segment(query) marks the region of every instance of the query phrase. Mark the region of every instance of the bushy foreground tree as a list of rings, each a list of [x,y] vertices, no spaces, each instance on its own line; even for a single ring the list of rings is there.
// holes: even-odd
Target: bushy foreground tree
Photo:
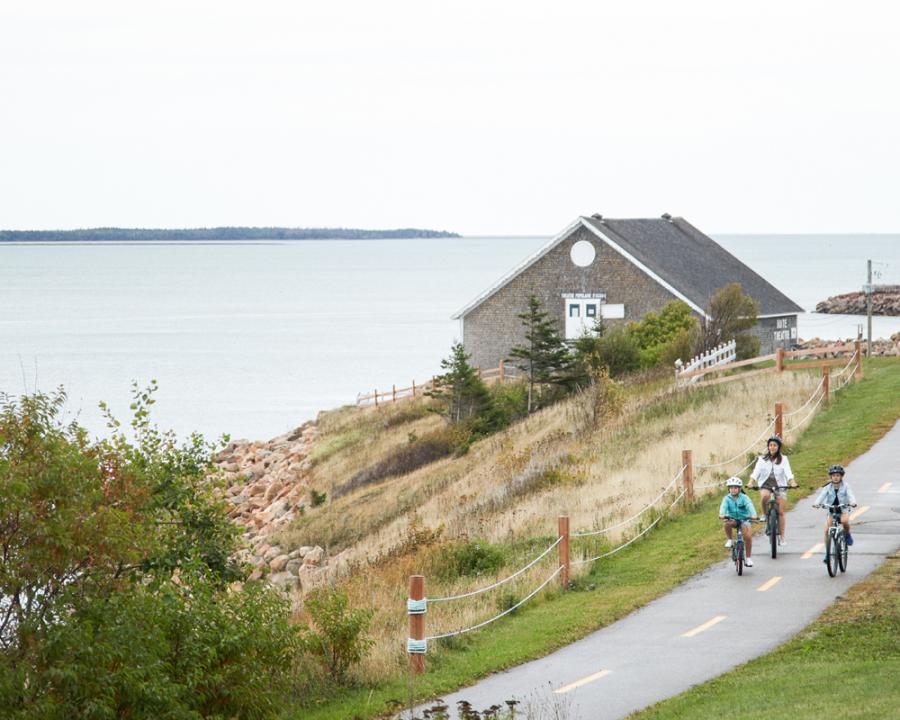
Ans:
[[[289,609],[276,591],[260,584],[233,585],[244,573],[230,558],[236,548],[235,531],[206,479],[214,449],[195,434],[185,444],[149,424],[153,387],[135,392],[131,442],[120,430],[118,421],[107,415],[113,435],[107,440],[91,440],[83,427],[63,421],[65,393],[37,394],[2,401],[0,414],[0,716],[12,718],[263,718],[275,715],[300,644],[299,633],[288,624]]]
[[[731,283],[719,289],[711,298],[707,312],[708,317],[703,324],[699,351],[707,351],[720,344],[736,340],[738,359],[753,357],[759,353],[759,340],[747,332],[757,323],[758,305],[754,299],[743,292],[740,283]]]

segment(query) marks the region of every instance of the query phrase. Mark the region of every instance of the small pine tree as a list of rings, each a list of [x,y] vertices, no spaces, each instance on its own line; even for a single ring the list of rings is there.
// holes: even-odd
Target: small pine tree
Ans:
[[[438,377],[436,387],[424,394],[439,401],[437,412],[445,417],[452,426],[471,420],[477,420],[478,430],[482,432],[490,432],[498,420],[498,416],[488,389],[475,370],[468,362],[469,358],[462,343],[456,341],[452,346],[450,355],[441,361],[441,366],[445,373]]]
[[[566,386],[570,384],[572,359],[568,348],[558,331],[555,323],[542,308],[541,301],[534,295],[530,295],[526,311],[518,315],[524,327],[525,343],[512,348],[509,358],[517,368],[523,371],[528,379],[528,412],[531,413],[537,406],[536,388],[547,385]]]

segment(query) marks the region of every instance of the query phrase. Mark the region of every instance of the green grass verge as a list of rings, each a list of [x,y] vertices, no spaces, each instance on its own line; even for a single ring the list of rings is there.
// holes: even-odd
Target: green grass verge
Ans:
[[[794,720],[814,720],[835,715],[843,719],[876,720],[897,718],[900,703],[900,557],[893,556],[867,579],[857,584],[800,634],[773,652],[749,662],[722,676],[628,717],[634,720],[709,720],[772,717],[788,717]],[[773,688],[777,689],[777,705],[772,708]]]
[[[286,708],[285,717],[294,720],[346,720],[379,717],[389,706],[434,697],[454,690],[488,674],[540,657],[615,621],[670,590],[722,557],[720,538],[721,529],[715,517],[720,497],[711,497],[698,503],[694,512],[676,516],[621,553],[597,564],[581,586],[592,589],[567,593],[547,592],[542,602],[526,605],[519,611],[481,631],[467,635],[440,652],[427,655],[428,672],[415,678],[398,671],[397,678],[376,687],[336,688],[319,706],[297,705]],[[791,451],[792,467],[801,483],[812,491],[831,462],[847,462],[872,446],[900,418],[900,361],[888,358],[877,358],[864,362],[865,380],[845,387],[827,408],[820,412]],[[820,691],[827,696],[830,686],[824,683]]]

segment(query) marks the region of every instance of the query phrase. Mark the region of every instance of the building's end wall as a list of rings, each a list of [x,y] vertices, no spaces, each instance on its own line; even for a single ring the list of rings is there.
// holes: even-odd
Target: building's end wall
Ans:
[[[624,319],[604,321],[609,326],[639,320],[650,310],[658,311],[676,297],[584,227],[579,227],[537,262],[524,270],[474,308],[464,317],[462,325],[462,340],[474,366],[485,368],[496,367],[501,359],[508,358],[511,348],[524,342],[522,324],[517,315],[526,311],[529,296],[535,294],[541,301],[544,309],[556,322],[561,336],[565,334],[565,308],[563,293],[604,293],[608,304],[624,304]],[[579,267],[571,261],[571,247],[580,240],[586,240],[594,246],[596,253],[594,261],[588,267]]]
[[[779,347],[790,350],[791,345],[798,341],[798,320],[797,315],[787,315],[778,317],[770,317],[759,319],[750,332],[760,340],[760,354],[772,354]]]

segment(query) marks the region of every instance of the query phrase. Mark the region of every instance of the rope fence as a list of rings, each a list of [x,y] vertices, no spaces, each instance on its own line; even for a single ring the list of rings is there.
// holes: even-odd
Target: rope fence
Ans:
[[[427,599],[430,604],[458,600],[478,595],[496,588],[510,581],[528,570],[535,565],[557,546],[563,540],[563,536],[559,536],[554,542],[539,555],[526,565],[506,578],[490,585],[467,593],[445,597]]]
[[[790,412],[784,413],[782,402],[775,403],[775,417],[754,441],[737,455],[719,462],[694,465],[691,449],[682,452],[682,466],[656,497],[631,516],[607,527],[570,534],[568,516],[558,517],[559,534],[552,543],[523,566],[506,577],[483,587],[446,597],[426,598],[423,575],[410,576],[407,610],[409,617],[409,633],[407,645],[411,668],[416,673],[424,672],[424,657],[429,642],[457,636],[480,629],[508,615],[536,596],[558,577],[563,590],[568,589],[570,568],[595,562],[620,552],[646,535],[664,519],[686,497],[688,504],[693,502],[695,489],[704,490],[722,485],[724,480],[694,485],[694,470],[701,472],[725,467],[746,456],[761,440],[772,432],[784,438],[784,432],[792,432],[807,422],[824,402],[828,402],[831,392],[831,383],[835,382],[835,391],[843,388],[854,378],[862,378],[860,344],[857,340],[855,351],[846,364],[838,371],[830,375],[830,365],[822,365],[823,377],[803,404]],[[429,604],[453,602],[481,595],[504,585],[519,577],[545,559],[555,548],[558,553],[558,566],[536,586],[514,604],[488,619],[457,630],[425,636],[425,618]],[[572,540],[596,537],[632,526],[651,509],[657,509],[657,516],[638,532],[614,547],[594,556],[570,561],[570,544]],[[676,491],[680,477],[682,488],[672,501],[659,508],[661,501]],[[758,460],[755,456],[734,474],[740,475]],[[802,413],[802,417],[784,429],[784,419],[796,417]]]
[[[571,534],[571,537],[576,538],[589,537],[607,533],[617,528],[626,526],[642,515],[653,506],[669,492],[686,469],[688,465],[684,465],[658,496],[651,501],[643,508],[629,518],[609,527],[598,530]]]

